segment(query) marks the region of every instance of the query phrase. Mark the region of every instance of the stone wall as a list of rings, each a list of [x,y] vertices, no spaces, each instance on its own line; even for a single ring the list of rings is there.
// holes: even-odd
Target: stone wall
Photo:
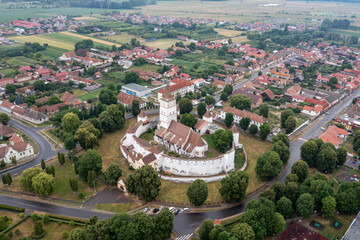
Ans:
[[[213,176],[221,174],[230,172],[234,169],[234,165],[235,149],[233,148],[226,153],[214,158],[208,159],[187,159],[174,157],[163,154],[157,161],[157,165],[159,170],[167,172],[179,176],[195,176],[199,177],[204,176]]]

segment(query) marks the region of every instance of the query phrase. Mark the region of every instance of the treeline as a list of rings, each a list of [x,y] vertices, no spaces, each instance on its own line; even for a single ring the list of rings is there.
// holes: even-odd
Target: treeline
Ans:
[[[350,21],[346,19],[336,19],[332,20],[328,19],[324,19],[324,21],[323,21],[320,29],[326,32],[332,28],[337,29],[349,29],[350,27]]]
[[[118,1],[111,1],[107,0],[103,1],[91,0],[80,0],[82,1],[76,0],[71,0],[69,3],[70,7],[75,7],[92,8],[113,9],[130,9],[139,6],[156,4],[156,0],[138,0]]]
[[[36,42],[34,43],[26,42],[24,46],[17,48],[4,50],[0,51],[0,58],[10,57],[14,57],[32,54],[36,53],[40,51],[46,50],[47,46],[48,46],[47,44],[41,45],[40,44]]]

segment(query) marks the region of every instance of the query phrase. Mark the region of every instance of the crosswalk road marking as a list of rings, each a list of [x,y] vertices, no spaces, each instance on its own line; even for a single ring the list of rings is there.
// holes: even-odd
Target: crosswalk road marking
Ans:
[[[305,142],[308,140],[301,138],[298,139]]]
[[[192,233],[187,235],[181,236],[176,238],[175,240],[187,240],[194,234]]]

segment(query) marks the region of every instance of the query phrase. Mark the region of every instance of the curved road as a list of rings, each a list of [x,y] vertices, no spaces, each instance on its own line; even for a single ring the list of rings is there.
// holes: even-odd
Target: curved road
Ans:
[[[318,137],[322,132],[321,127],[322,127],[344,109],[350,105],[353,97],[359,96],[360,92],[360,87],[353,94],[349,95],[329,111],[328,114],[324,114],[308,126],[308,128],[304,130],[301,137],[291,142],[290,147],[291,155],[288,163],[285,169],[280,176],[278,181],[284,181],[286,175],[289,173],[294,162],[300,159],[300,147],[308,139]],[[252,194],[241,204],[231,208],[206,212],[180,214],[174,217],[174,230],[181,236],[193,233],[196,228],[207,218],[214,219],[220,219],[232,216],[243,212],[247,202],[256,197],[262,190],[259,191]],[[83,218],[89,218],[96,214],[101,219],[110,217],[113,215],[96,212],[88,208],[66,207],[48,203],[44,203],[10,196],[0,195],[0,204],[10,204],[14,206],[21,207],[28,209],[47,212],[62,215]],[[51,150],[50,144],[39,134],[33,128],[25,126],[16,121],[12,120],[10,123],[24,132],[38,143],[40,149],[40,153],[38,157],[28,163],[10,170],[6,170],[0,173],[9,172],[12,174],[19,173],[28,168],[39,164],[42,158],[47,159],[56,154],[56,152]],[[267,184],[268,187],[277,180],[275,180]],[[153,110],[151,113],[157,112],[159,110]]]

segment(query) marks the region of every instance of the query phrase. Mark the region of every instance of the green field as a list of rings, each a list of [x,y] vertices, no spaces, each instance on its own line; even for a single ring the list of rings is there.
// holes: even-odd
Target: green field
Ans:
[[[342,30],[344,29],[332,29],[330,30],[329,31],[329,32],[334,33],[345,35],[349,36],[353,36],[360,37],[360,31]]]
[[[90,99],[93,99],[98,97],[100,93],[101,89],[99,89],[92,92],[89,92],[78,96],[81,100],[86,101]]]
[[[41,63],[33,59],[27,58],[23,56],[19,56],[17,57],[13,57],[5,59],[6,63],[15,65],[20,66],[35,65],[33,64]]]

